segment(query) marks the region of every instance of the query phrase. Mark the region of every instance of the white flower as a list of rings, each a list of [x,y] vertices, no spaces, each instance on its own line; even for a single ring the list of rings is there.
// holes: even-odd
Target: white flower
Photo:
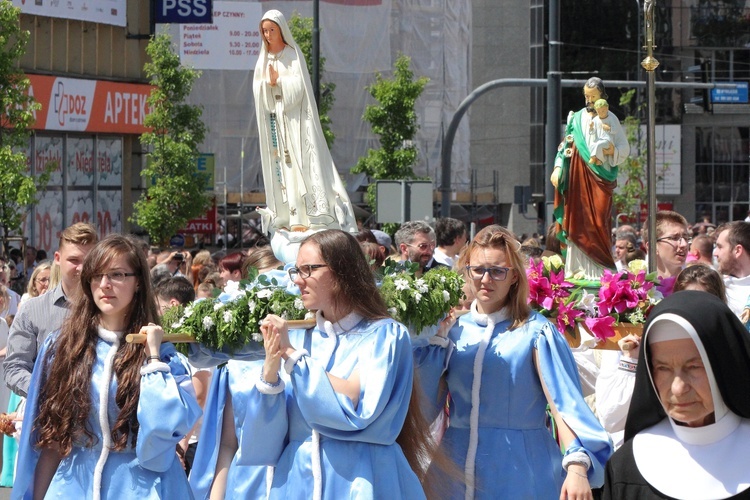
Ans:
[[[402,278],[400,278],[393,281],[396,288],[396,290],[401,291],[409,288],[409,284],[407,280]]]
[[[661,291],[660,291],[655,287],[654,287],[649,290],[647,296],[649,300],[650,304],[654,305],[664,299],[664,297]]]
[[[240,294],[240,282],[236,281],[229,280],[224,287],[224,292],[230,296],[230,301]]]
[[[251,334],[251,336],[252,340],[256,342],[263,342],[263,338],[262,334],[258,333],[259,332],[255,332]]]
[[[287,311],[283,311],[280,316],[283,319],[288,319],[288,313]]]
[[[185,311],[184,309],[183,317],[185,318],[189,318],[193,313],[193,308],[191,307],[186,307]]]
[[[208,316],[205,316],[202,321],[203,326],[205,330],[209,330],[210,328],[214,326],[214,322],[212,318]]]
[[[566,142],[569,144],[573,143],[574,139],[574,138],[572,134],[570,134],[566,136]]]
[[[596,308],[597,296],[584,290],[582,296],[577,305],[577,307],[585,311],[590,317],[594,317],[596,314]]]
[[[223,314],[223,321],[226,323],[230,323],[232,320],[232,312],[230,311],[225,311]]]
[[[448,291],[444,290],[443,291],[442,293],[445,304],[446,303],[450,301],[450,294]]]
[[[174,323],[173,323],[171,327],[174,329],[178,329],[178,328],[182,327],[183,323],[183,321],[182,319],[178,321]]]
[[[300,298],[296,298],[294,301],[293,305],[296,309],[300,310],[302,310],[304,309],[304,305],[302,299]]]
[[[648,272],[648,266],[646,261],[641,259],[636,259],[628,262],[628,271],[632,273],[637,275],[641,270]]]
[[[388,309],[388,313],[393,317],[395,317],[398,312],[398,310],[394,307]]]
[[[248,307],[250,311],[254,311],[257,305],[256,301],[252,300],[248,302]]]
[[[558,255],[551,256],[543,256],[542,259],[545,269],[552,270],[556,271],[562,268],[564,264],[560,256]]]
[[[415,281],[415,287],[419,292],[423,294],[428,292],[428,288],[424,279],[420,278],[416,280]]]
[[[257,297],[265,299],[266,298],[270,298],[273,294],[273,290],[269,289],[262,289],[257,292]]]
[[[421,301],[422,295],[421,293],[417,292],[415,292],[414,297],[417,304]]]
[[[446,277],[442,275],[440,277],[440,281],[441,283],[445,283],[446,281]]]
[[[564,152],[565,157],[569,158],[572,157],[573,153],[573,152],[572,148],[566,148]]]

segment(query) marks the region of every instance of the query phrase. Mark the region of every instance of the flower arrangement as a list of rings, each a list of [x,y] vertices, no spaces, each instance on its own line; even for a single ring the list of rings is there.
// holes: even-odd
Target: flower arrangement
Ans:
[[[262,342],[259,326],[262,320],[269,314],[276,314],[288,320],[303,319],[308,312],[305,308],[300,297],[291,293],[274,278],[258,274],[256,269],[248,278],[239,282],[230,282],[223,293],[212,299],[198,300],[186,306],[178,306],[167,310],[162,320],[166,334],[189,332],[195,340],[213,349],[221,349],[226,346],[230,349],[238,348],[250,341]]]
[[[674,279],[659,280],[655,273],[646,274],[646,263],[641,260],[632,261],[627,269],[618,272],[604,271],[597,294],[592,293],[583,286],[565,279],[564,264],[559,256],[544,257],[538,262],[531,261],[527,269],[530,291],[528,301],[532,308],[554,321],[560,332],[575,335],[575,323],[583,323],[596,339],[604,340],[615,335],[615,326],[622,323],[643,324],[651,308],[665,296],[670,294]]]
[[[418,263],[399,263],[388,259],[385,265],[380,292],[389,309],[390,314],[393,318],[409,327],[413,336],[422,331],[424,327],[437,325],[462,298],[464,281],[462,276],[446,267],[432,269],[420,277],[415,276],[418,269]]]
[[[213,349],[236,349],[251,341],[262,343],[259,325],[268,314],[276,314],[288,320],[299,320],[313,314],[306,310],[300,297],[292,293],[274,278],[259,274],[254,268],[248,279],[237,282],[230,282],[223,293],[212,299],[198,300],[186,306],[176,306],[166,311],[162,319],[166,334],[188,333],[195,341]],[[463,278],[457,273],[446,268],[433,269],[421,277],[416,277],[417,263],[401,264],[388,260],[384,269],[380,291],[392,316],[397,320],[407,325],[415,335],[427,326],[437,325],[463,296]]]

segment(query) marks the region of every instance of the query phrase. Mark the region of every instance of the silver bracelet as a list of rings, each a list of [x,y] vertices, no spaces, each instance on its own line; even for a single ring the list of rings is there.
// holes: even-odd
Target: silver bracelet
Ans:
[[[262,370],[261,369],[260,377],[260,381],[264,384],[268,386],[273,388],[278,387],[281,383],[281,378],[277,376],[277,380],[275,383],[271,383],[267,381],[264,379]]]

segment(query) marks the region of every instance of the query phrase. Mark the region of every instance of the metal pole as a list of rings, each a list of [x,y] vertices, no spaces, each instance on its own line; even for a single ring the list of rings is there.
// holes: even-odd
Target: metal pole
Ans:
[[[245,142],[245,137],[242,137],[241,142],[241,160],[240,169],[241,167],[240,176],[240,191],[239,212],[240,218],[239,217],[240,248],[241,252],[244,248],[244,162],[245,156],[244,152]]]
[[[320,57],[319,20],[319,0],[313,0],[313,17],[312,40],[312,83],[316,106],[319,110],[320,94],[320,80],[319,61]]]
[[[548,22],[549,26],[549,36],[547,86],[547,109],[545,151],[545,203],[544,224],[546,229],[548,222],[546,218],[546,206],[554,202],[554,188],[549,180],[552,174],[558,144],[561,139],[561,102],[562,98],[561,91],[560,50],[560,7],[559,0],[549,0]]]
[[[648,117],[647,130],[647,179],[648,201],[648,262],[649,272],[656,272],[656,213],[657,209],[656,190],[656,166],[655,143],[655,76],[654,71],[660,63],[653,57],[654,41],[654,6],[655,0],[644,0],[644,17],[647,55],[641,64],[647,72]]]

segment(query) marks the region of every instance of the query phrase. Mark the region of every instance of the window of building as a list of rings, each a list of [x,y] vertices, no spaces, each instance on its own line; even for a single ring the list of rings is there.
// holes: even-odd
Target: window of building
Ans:
[[[735,220],[744,220],[750,207],[750,159],[750,127],[700,127],[696,129],[695,215],[694,220],[698,220],[704,215],[709,215],[715,223],[720,223]]]
[[[24,223],[23,233],[29,236],[34,247],[50,252],[57,249],[59,232],[64,228],[76,222],[89,222],[94,224],[102,237],[110,233],[122,231],[122,196],[123,140],[121,136],[61,134],[35,134],[30,141],[30,167],[32,175],[38,175],[50,165],[53,169],[47,187],[38,193],[38,201]]]

